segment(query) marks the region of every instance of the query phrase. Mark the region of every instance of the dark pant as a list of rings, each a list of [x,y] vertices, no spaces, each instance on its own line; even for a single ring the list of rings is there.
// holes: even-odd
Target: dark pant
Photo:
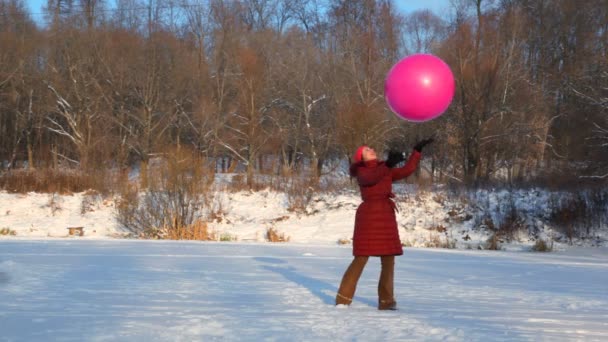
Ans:
[[[341,304],[350,305],[355,293],[358,281],[369,258],[368,256],[356,256],[347,269],[343,276],[336,298],[336,305]],[[393,294],[394,274],[394,268],[395,260],[394,256],[381,256],[381,271],[378,286],[379,309],[390,308],[395,308],[395,302]]]

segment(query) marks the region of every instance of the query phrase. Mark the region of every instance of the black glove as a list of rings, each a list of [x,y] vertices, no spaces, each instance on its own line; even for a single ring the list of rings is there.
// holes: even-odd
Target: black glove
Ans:
[[[388,157],[385,163],[387,167],[392,168],[401,162],[405,161],[405,157],[403,153],[392,150],[388,152]]]
[[[434,141],[434,138],[426,138],[428,139],[424,139],[418,142],[414,145],[413,149],[419,152],[421,152],[424,147]]]

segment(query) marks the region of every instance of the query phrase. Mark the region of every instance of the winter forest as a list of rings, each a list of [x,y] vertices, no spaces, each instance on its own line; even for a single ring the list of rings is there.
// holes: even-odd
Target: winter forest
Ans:
[[[568,200],[553,201],[546,219],[571,233],[576,225],[606,227],[605,183],[608,176],[608,8],[607,0],[453,0],[442,15],[426,10],[403,14],[392,0],[190,0],[168,1],[120,0],[49,0],[44,8],[44,23],[36,23],[22,0],[0,0],[0,188],[10,192],[63,193],[89,191],[120,196],[116,211],[126,227],[156,237],[160,228],[178,231],[171,236],[186,238],[198,235],[197,211],[214,203],[206,195],[219,174],[233,174],[228,186],[250,191],[266,188],[287,192],[290,209],[306,211],[315,193],[353,187],[345,171],[354,150],[365,143],[383,152],[393,148],[408,153],[417,140],[434,135],[436,142],[426,150],[422,168],[407,183],[422,187],[450,189],[450,193],[483,189],[540,189],[566,192]],[[387,107],[382,89],[387,72],[400,58],[415,53],[432,53],[450,65],[456,80],[456,96],[445,114],[431,122],[416,124],[398,119]],[[503,216],[515,221],[523,215],[513,209]],[[498,229],[504,220],[483,225]],[[222,208],[210,209],[216,217]]]

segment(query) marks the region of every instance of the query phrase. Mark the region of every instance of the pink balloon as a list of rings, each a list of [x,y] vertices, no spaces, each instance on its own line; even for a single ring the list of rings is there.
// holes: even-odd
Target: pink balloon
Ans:
[[[404,58],[394,65],[388,74],[385,83],[385,98],[392,111],[400,118],[415,122],[422,122],[431,120],[443,114],[447,109],[452,101],[455,90],[455,81],[450,67],[442,60],[434,55],[426,54],[415,54]]]

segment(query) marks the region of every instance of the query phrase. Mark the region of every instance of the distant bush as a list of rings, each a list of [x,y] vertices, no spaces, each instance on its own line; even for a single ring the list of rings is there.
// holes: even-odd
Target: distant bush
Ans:
[[[518,212],[513,201],[511,201],[509,205],[509,209],[502,221],[499,225],[497,233],[501,237],[509,241],[513,240],[518,232],[527,231],[526,218]]]
[[[81,215],[85,215],[86,213],[94,211],[95,203],[99,202],[101,200],[101,196],[97,191],[93,190],[89,190],[85,191],[82,197],[81,205],[80,210]]]
[[[1,228],[0,231],[0,235],[9,236],[15,236],[17,235],[16,231],[12,230],[9,228]]]
[[[537,252],[549,252],[553,250],[553,244],[552,240],[549,245],[545,240],[541,239],[538,239],[532,247],[531,250]]]
[[[266,237],[267,241],[272,242],[287,242],[291,239],[283,233],[279,233],[274,227],[271,227],[266,230]]]
[[[140,194],[136,186],[129,186],[123,189],[117,208],[119,222],[127,229],[139,236],[144,238],[195,239],[216,239],[213,235],[206,231],[206,225],[201,220],[203,210],[210,202],[211,194],[209,190],[214,178],[214,174],[210,169],[205,167],[204,161],[196,152],[185,149],[172,149],[165,153],[157,169],[151,170],[148,183],[149,187]]]
[[[243,174],[237,174],[233,175],[230,182],[226,188],[228,191],[233,192],[239,192],[249,190],[249,188],[246,183],[246,176]]]
[[[173,240],[198,240],[202,241],[217,240],[216,234],[210,231],[206,223],[199,220],[197,220],[191,224],[187,226],[174,225],[170,226],[164,227],[160,231],[160,238],[168,239]]]
[[[606,226],[608,219],[608,192],[603,189],[584,191],[552,194],[549,199],[549,204],[550,212],[548,221],[550,225],[554,226],[558,232],[562,233],[568,240],[571,244],[573,238],[590,237],[599,229]]]
[[[53,193],[49,194],[49,199],[46,206],[51,210],[52,217],[53,215],[54,217],[57,212],[62,210],[62,205],[61,207],[62,200],[56,193]]]
[[[448,234],[442,234],[432,233],[429,235],[429,239],[425,241],[424,246],[424,247],[433,248],[441,248],[454,249],[456,246],[456,242],[454,239],[450,239],[447,235]],[[445,239],[440,236],[444,235]]]
[[[308,179],[302,178],[292,177],[289,185],[286,190],[287,200],[288,205],[287,210],[292,212],[299,213],[306,213],[307,209],[310,204],[313,197],[316,191],[315,184]]]
[[[221,190],[219,192],[208,205],[208,209],[207,218],[209,222],[216,222],[220,223],[225,220],[227,224],[231,222],[226,218],[228,215],[228,211],[229,205],[226,198],[223,195]]]
[[[414,245],[414,243],[408,239],[404,240],[401,240],[401,246],[404,247],[413,247]]]
[[[219,238],[219,241],[225,242],[236,241],[238,240],[238,237],[229,233],[225,232],[226,233],[222,233]]]
[[[484,247],[488,250],[501,250],[501,246],[498,234],[496,233],[494,233],[486,242]]]

